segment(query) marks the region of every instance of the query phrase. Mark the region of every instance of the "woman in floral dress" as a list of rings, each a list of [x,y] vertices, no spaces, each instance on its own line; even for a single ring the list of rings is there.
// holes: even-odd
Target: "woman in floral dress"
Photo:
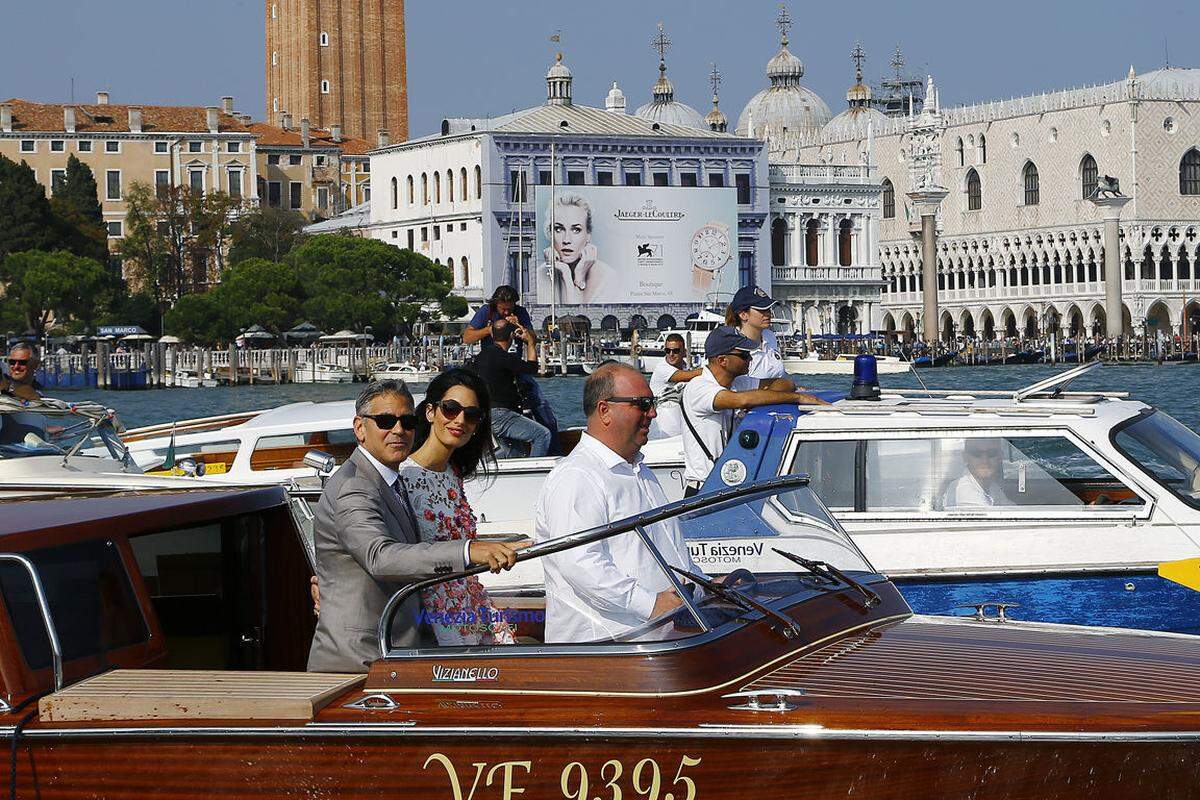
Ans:
[[[478,474],[486,475],[495,466],[490,419],[490,403],[486,385],[474,371],[455,367],[440,374],[429,385],[426,396],[417,409],[418,425],[412,455],[399,466],[400,479],[409,495],[423,541],[469,540],[476,537],[476,519],[463,490],[464,481]],[[430,619],[440,645],[514,644],[514,628],[497,609],[477,576],[442,583],[422,590],[423,605]]]

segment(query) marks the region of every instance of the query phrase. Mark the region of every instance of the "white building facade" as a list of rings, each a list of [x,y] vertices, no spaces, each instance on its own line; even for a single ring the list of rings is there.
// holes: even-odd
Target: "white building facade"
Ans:
[[[938,327],[942,337],[967,336],[1103,335],[1105,328],[1102,217],[1088,199],[1101,175],[1117,177],[1122,193],[1132,198],[1123,211],[1120,224],[1124,331],[1129,335],[1192,334],[1200,322],[1200,284],[1195,265],[1200,253],[1200,70],[1167,68],[1138,76],[1131,70],[1125,79],[1098,86],[1030,96],[1006,101],[939,109],[941,178],[949,192],[938,211]],[[800,161],[839,165],[860,165],[865,147],[882,188],[878,258],[884,284],[882,330],[912,333],[922,328],[920,219],[910,208],[909,119],[892,117],[873,122],[869,132],[825,128],[819,136],[795,137]]]
[[[498,118],[444,120],[440,133],[378,149],[371,154],[372,196],[369,235],[401,247],[409,247],[452,269],[455,291],[474,303],[483,302],[499,284],[514,284],[539,327],[550,317],[551,308],[537,305],[537,269],[534,191],[539,185],[610,185],[738,188],[738,230],[731,268],[738,270],[739,282],[769,285],[771,278],[767,257],[767,158],[763,141],[702,126],[694,127],[625,113],[625,100],[614,84],[603,109],[574,104],[571,95],[572,77],[561,59],[547,73],[547,103]],[[556,313],[588,317],[594,328],[674,327],[703,306],[699,303],[629,304],[559,307]],[[675,110],[663,67],[656,85],[654,113]]]

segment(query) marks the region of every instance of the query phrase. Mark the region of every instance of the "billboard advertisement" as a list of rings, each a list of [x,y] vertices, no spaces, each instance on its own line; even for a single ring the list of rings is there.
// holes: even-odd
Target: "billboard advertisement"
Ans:
[[[714,292],[730,294],[737,289],[737,209],[735,188],[569,186],[538,187],[535,194],[538,247],[535,255],[538,303],[558,305],[703,302]]]

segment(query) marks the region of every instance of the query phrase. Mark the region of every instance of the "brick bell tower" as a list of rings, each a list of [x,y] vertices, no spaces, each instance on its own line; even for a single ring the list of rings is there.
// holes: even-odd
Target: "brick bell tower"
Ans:
[[[285,112],[297,123],[306,117],[314,127],[326,128],[339,123],[345,134],[375,142],[380,130],[386,130],[394,143],[408,137],[407,81],[404,0],[266,0],[266,120],[280,126]]]

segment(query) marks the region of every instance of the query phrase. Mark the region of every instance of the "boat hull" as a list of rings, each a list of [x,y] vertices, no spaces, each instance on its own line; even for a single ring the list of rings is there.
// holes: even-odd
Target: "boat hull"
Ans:
[[[759,725],[753,735],[722,727],[683,731],[566,729],[552,734],[507,725],[503,714],[466,708],[463,718],[491,719],[496,727],[486,732],[424,731],[385,724],[361,731],[337,727],[327,730],[255,731],[197,736],[150,730],[146,734],[23,739],[18,749],[16,796],[43,798],[167,798],[228,796],[448,800],[513,800],[519,798],[690,800],[742,797],[818,800],[866,796],[878,800],[909,798],[993,798],[1200,797],[1200,754],[1191,740],[1070,741],[1051,738],[1019,741],[1017,733],[973,737],[964,734],[907,736],[897,732],[821,732],[794,725]]]

